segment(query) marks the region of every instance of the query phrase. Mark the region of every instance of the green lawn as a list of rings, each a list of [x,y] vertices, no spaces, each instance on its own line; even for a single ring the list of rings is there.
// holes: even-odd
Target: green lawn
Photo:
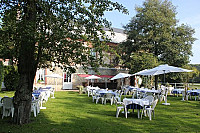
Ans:
[[[116,106],[108,103],[105,105],[92,103],[92,98],[88,97],[84,94],[79,95],[78,92],[55,92],[55,99],[50,99],[44,106],[48,108],[45,110],[41,110],[40,114],[34,119],[32,112],[32,123],[20,126],[14,125],[10,123],[11,118],[0,119],[0,133],[38,133],[65,133],[69,132],[78,133],[86,132],[88,133],[99,132],[106,133],[115,132],[120,133],[135,132],[139,133],[150,132],[152,133],[157,132],[168,132],[172,133],[177,132],[193,132],[195,133],[200,132],[200,101],[181,101],[181,97],[177,97],[169,96],[167,101],[172,104],[170,106],[166,106],[159,103],[156,107],[155,118],[151,121],[146,117],[142,117],[145,119],[139,119],[138,120],[136,110],[133,115],[132,113],[128,114],[127,120],[121,112],[119,118],[115,118],[116,110]],[[0,92],[0,96],[13,96],[13,92],[5,93]]]

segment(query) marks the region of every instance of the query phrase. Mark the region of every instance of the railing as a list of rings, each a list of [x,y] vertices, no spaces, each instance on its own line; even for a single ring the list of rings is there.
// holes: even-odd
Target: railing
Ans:
[[[175,87],[173,88],[185,88],[186,83],[168,83],[173,86]],[[200,88],[200,83],[187,83],[188,87],[190,88],[197,87],[195,88]]]

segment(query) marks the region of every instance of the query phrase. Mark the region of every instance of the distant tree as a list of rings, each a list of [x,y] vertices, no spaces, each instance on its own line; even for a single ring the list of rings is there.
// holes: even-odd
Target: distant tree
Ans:
[[[192,77],[191,79],[190,77],[190,82],[195,83],[200,83],[200,64],[190,64],[190,65],[193,69],[194,73],[195,72]]]
[[[127,42],[130,46],[125,49],[129,51],[127,56],[129,57],[132,52],[138,51],[142,51],[153,54],[157,57],[158,61],[161,61],[170,65],[181,66],[185,65],[189,63],[189,58],[192,54],[192,45],[195,40],[193,36],[195,30],[187,25],[182,24],[181,26],[178,26],[178,21],[176,18],[176,8],[172,4],[172,3],[166,0],[162,1],[163,0],[148,0],[143,3],[143,7],[136,7],[137,14],[131,20],[125,27],[125,32],[128,36]],[[125,50],[124,53],[127,53]]]
[[[194,43],[195,39],[193,36],[195,32],[190,26],[182,24],[179,27],[176,17],[176,10],[175,6],[173,6],[171,2],[166,0],[146,0],[143,4],[143,6],[137,6],[136,9],[137,13],[130,21],[127,25],[124,26],[125,32],[127,35],[127,41],[123,43],[124,45],[120,45],[122,50],[120,52],[124,60],[123,61],[126,67],[126,62],[130,62],[131,57],[133,53],[141,51],[147,53],[152,53],[157,59],[159,63],[165,63],[170,65],[179,66],[183,66],[189,63],[189,56],[192,56],[192,44]],[[155,78],[157,82],[157,75]],[[134,66],[134,62],[133,63]]]
[[[146,53],[140,52],[138,53],[132,53],[131,57],[130,55],[130,60],[125,63],[124,65],[128,68],[129,68],[129,72],[131,73],[135,73],[142,70],[147,69],[149,69],[157,66],[158,64],[157,58],[154,58],[156,57],[152,54],[150,53]]]
[[[34,0],[1,0],[0,5],[1,28],[0,33],[0,58],[11,58],[18,64],[18,72],[20,77],[18,86],[14,98],[14,105],[15,109],[14,118],[14,123],[21,124],[28,123],[30,122],[31,108],[31,95],[33,87],[33,83],[37,68],[40,67],[51,67],[51,63],[52,63],[70,71],[74,71],[74,66],[81,65],[85,67],[90,65],[90,66],[95,68],[102,64],[102,52],[105,43],[99,39],[107,40],[104,35],[105,33],[103,29],[105,27],[110,28],[110,24],[104,17],[104,12],[107,11],[118,10],[126,13],[127,11],[123,6],[115,2],[108,0],[56,0],[42,0],[38,1]],[[90,54],[90,47],[94,47],[99,56],[96,58]]]

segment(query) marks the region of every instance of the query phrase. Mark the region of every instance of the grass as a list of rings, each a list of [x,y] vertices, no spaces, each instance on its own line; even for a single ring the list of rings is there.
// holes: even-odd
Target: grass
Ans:
[[[116,110],[116,106],[108,103],[105,105],[100,104],[96,104],[92,102],[92,98],[84,94],[79,95],[78,92],[55,92],[55,99],[50,99],[44,106],[48,108],[45,110],[41,110],[40,114],[35,118],[33,116],[33,112],[31,117],[32,123],[20,126],[11,123],[11,118],[0,119],[0,133],[40,133],[61,133],[70,132],[76,133],[81,132],[94,133],[105,133],[116,132],[114,133],[130,132],[145,133],[152,132],[152,133],[156,132],[169,133],[176,132],[180,133],[185,132],[196,133],[200,132],[200,101],[181,101],[181,97],[177,97],[169,96],[167,101],[172,104],[170,106],[166,106],[159,103],[156,107],[155,113],[155,117],[151,122],[147,117],[143,117],[143,119],[138,119],[136,110],[132,115],[132,113],[128,114],[127,120],[121,112],[119,118],[115,118]],[[15,94],[12,92],[0,92],[0,96],[12,96]]]

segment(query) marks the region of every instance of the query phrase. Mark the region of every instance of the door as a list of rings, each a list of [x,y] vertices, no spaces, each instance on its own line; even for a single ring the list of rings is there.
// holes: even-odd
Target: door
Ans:
[[[63,75],[64,76],[63,79],[63,89],[72,89],[72,74],[71,74],[64,72]]]

